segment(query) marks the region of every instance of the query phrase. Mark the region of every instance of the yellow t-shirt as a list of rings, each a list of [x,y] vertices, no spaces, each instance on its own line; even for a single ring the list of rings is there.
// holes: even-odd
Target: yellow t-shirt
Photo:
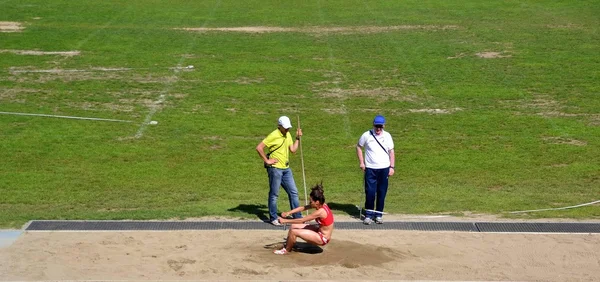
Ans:
[[[276,159],[279,161],[272,167],[284,169],[289,167],[289,155],[290,151],[289,149],[293,142],[290,132],[287,132],[285,138],[278,128],[272,132],[262,141],[266,146],[269,149],[267,153],[271,152],[270,153],[270,159]]]

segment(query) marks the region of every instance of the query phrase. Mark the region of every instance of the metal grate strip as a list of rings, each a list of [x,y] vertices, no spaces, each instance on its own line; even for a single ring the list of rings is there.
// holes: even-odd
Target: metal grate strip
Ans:
[[[600,233],[600,224],[596,223],[521,223],[509,223],[487,222],[475,223],[482,232],[533,232],[556,233]]]
[[[239,222],[229,221],[113,221],[76,221],[60,220],[54,221],[34,220],[26,227],[25,231],[146,231],[194,230],[221,230],[225,229],[236,230],[282,230],[283,227],[274,226],[264,222],[252,221],[243,221]],[[387,222],[381,224],[364,225],[360,222],[336,222],[336,228],[344,230],[406,230],[431,231],[491,232],[533,232],[556,233],[600,233],[600,223],[550,223],[496,222],[480,222],[476,223],[466,222]]]

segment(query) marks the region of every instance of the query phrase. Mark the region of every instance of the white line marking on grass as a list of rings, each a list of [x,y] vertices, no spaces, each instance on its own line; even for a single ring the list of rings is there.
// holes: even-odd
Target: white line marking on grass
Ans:
[[[146,116],[144,122],[140,126],[138,130],[135,135],[135,138],[138,139],[142,137],[145,130],[149,124],[157,124],[158,122],[152,120],[152,118],[159,108],[165,101],[167,97],[168,93],[172,87],[173,83],[177,80],[180,72],[185,69],[190,69],[190,66],[182,67],[182,63],[185,61],[185,56],[181,56],[178,63],[176,67],[172,68],[175,73],[175,79],[169,79],[167,82],[165,87],[162,92],[159,96],[157,101],[150,107],[150,111]],[[196,44],[194,43],[190,44],[190,49]]]
[[[148,124],[152,123],[152,118],[158,109],[158,105],[162,104],[165,101],[169,91],[171,89],[172,85],[176,79],[175,79],[170,79],[163,90],[158,99],[150,109],[149,113],[146,116],[144,122],[140,126],[138,130],[135,135],[135,138],[138,139],[142,137],[144,132]],[[191,65],[187,66],[182,66],[182,65],[186,58],[183,54],[179,59],[179,60],[175,68],[173,69],[175,73],[175,78],[177,78],[181,70],[190,69],[195,68]],[[211,18],[222,2],[218,0],[207,18]],[[192,49],[196,45],[195,40],[192,40],[188,47],[188,50]],[[208,19],[202,25],[203,28],[207,25]]]
[[[600,203],[600,200],[599,200],[591,202],[577,205],[572,206],[556,208],[550,208],[531,210],[517,211],[509,212],[512,214],[519,213],[536,212],[541,211],[560,210],[575,208],[591,205],[598,203]]]
[[[12,112],[0,112],[0,114],[12,115],[29,116],[49,117],[60,118],[74,119],[85,120],[106,121],[113,122],[124,122],[129,123],[133,121],[123,120],[114,119],[96,118],[87,117],[67,116],[60,115],[38,114],[24,113]]]
[[[145,120],[139,128],[136,134],[135,133],[135,138],[138,139],[142,137],[145,130],[147,126],[152,120],[153,115],[155,114],[158,109],[159,105],[163,103],[165,101],[167,89],[165,89],[160,95],[158,99],[153,105],[150,109],[150,111],[146,116]]]

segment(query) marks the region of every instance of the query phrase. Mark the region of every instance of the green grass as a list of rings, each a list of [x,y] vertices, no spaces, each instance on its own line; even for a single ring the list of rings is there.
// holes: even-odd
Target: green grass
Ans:
[[[289,115],[295,126],[300,115],[304,135],[302,147],[307,186],[323,180],[328,201],[338,214],[355,213],[361,198],[362,177],[355,155],[355,144],[377,113],[385,115],[396,144],[397,174],[391,178],[385,211],[398,214],[448,214],[481,213],[510,217],[509,211],[569,206],[598,200],[600,193],[600,34],[599,1],[315,1],[90,1],[75,4],[71,1],[0,0],[1,20],[23,23],[23,32],[0,33],[0,50],[81,51],[80,56],[23,55],[0,51],[0,111],[126,120],[131,122],[109,122],[0,114],[0,227],[18,227],[31,219],[154,219],[217,216],[252,218],[267,214],[267,177],[254,148],[274,127],[278,115]],[[286,32],[262,33],[212,32],[201,33],[174,29],[188,27],[239,27],[243,26],[297,27],[430,26],[450,28],[401,29],[383,32],[334,33]],[[522,217],[600,218],[599,205],[574,209],[527,214]],[[295,155],[290,163],[303,198],[303,183],[300,155]],[[484,59],[476,55],[483,52],[495,52],[504,57]],[[287,209],[287,195],[281,190],[279,208]],[[155,126],[142,126],[148,116],[160,123]],[[173,67],[195,65],[193,70],[176,71]],[[30,72],[56,69],[63,72]]]

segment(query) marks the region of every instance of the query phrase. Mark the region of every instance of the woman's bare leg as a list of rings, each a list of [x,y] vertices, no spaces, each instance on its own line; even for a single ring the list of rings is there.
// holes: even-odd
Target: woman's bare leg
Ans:
[[[288,233],[288,237],[286,246],[286,250],[289,252],[291,251],[298,237],[311,244],[315,245],[319,245],[324,244],[317,232],[311,229],[305,228],[303,229],[290,229]]]
[[[287,235],[286,241],[283,246],[288,252],[291,251],[296,241],[296,237],[294,233],[293,234],[293,230],[296,230],[305,228],[310,225],[308,224],[292,224],[288,232],[288,237]]]
[[[283,244],[283,248],[289,249],[287,247],[287,243],[290,239],[290,235],[292,230],[295,229],[302,229],[308,227],[306,226],[311,226],[308,224],[292,224],[290,227],[289,231],[288,229],[288,235],[286,239],[285,237],[285,241]],[[295,242],[295,237],[294,240],[292,244],[292,249]]]

